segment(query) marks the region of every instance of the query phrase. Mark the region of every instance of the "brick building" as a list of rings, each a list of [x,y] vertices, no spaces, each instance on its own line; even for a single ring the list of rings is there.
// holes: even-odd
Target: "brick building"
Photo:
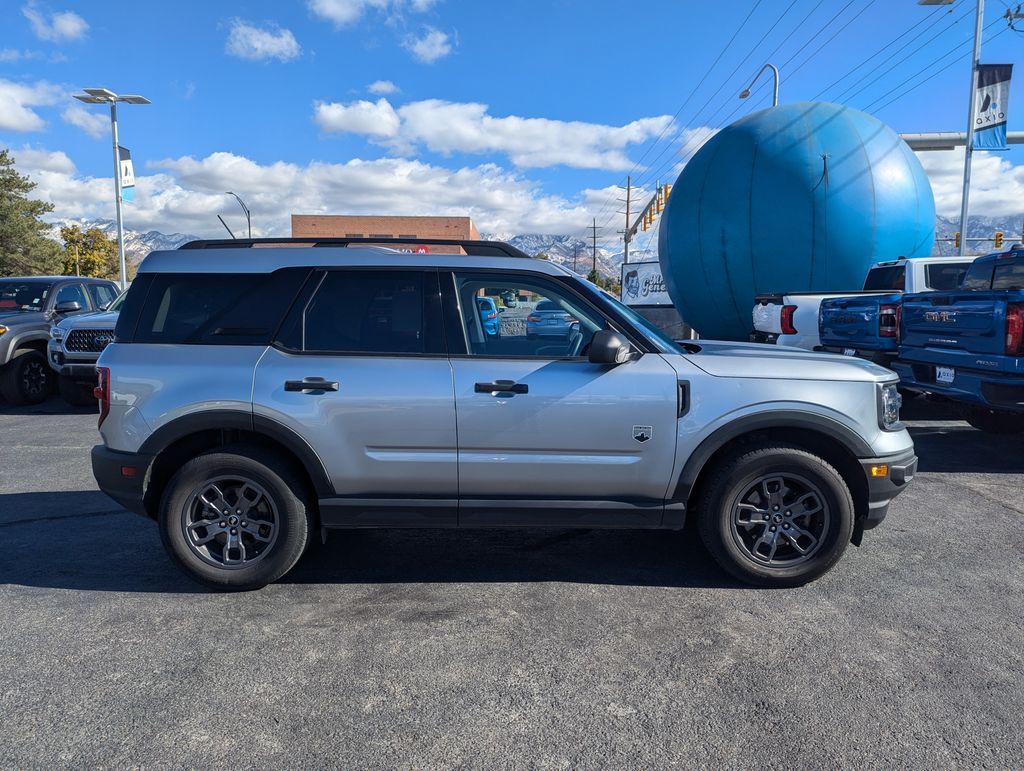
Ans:
[[[318,215],[292,214],[291,219],[292,237],[351,237],[388,238],[401,237],[406,238],[479,240],[481,236],[469,217],[411,216]],[[458,247],[434,246],[424,245],[427,252],[442,253],[462,252]]]

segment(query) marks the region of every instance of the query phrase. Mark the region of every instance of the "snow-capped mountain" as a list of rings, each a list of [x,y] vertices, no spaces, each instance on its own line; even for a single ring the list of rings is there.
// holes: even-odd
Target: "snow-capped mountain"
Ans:
[[[152,251],[175,249],[183,243],[194,240],[199,240],[199,236],[180,233],[166,234],[153,230],[145,232],[134,231],[126,229],[124,233],[126,258],[137,263]],[[61,226],[76,225],[83,230],[95,227],[101,230],[112,239],[116,238],[116,222],[109,220],[86,220],[64,219],[53,223],[52,236],[59,240],[59,231]]]

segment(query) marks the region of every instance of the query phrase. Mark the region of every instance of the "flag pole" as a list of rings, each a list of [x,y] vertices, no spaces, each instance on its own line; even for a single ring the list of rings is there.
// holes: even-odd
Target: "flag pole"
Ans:
[[[975,128],[975,113],[976,91],[982,41],[984,10],[984,0],[977,0],[976,13],[976,23],[970,81],[967,134],[966,140],[960,224],[961,241],[959,249],[959,256],[966,255],[969,198]]]

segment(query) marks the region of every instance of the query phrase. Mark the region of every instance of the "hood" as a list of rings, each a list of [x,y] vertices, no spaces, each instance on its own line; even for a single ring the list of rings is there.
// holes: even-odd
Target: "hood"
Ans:
[[[694,342],[701,347],[701,352],[689,354],[686,359],[712,376],[736,378],[877,382],[895,379],[894,373],[871,362],[853,357],[813,352],[792,346],[700,340]]]
[[[14,311],[12,312],[0,312],[0,325],[11,327],[26,324],[47,324],[48,322],[44,314],[40,311]]]
[[[76,328],[108,328],[113,329],[116,324],[119,313],[116,311],[110,312],[98,312],[82,314],[77,314],[64,319],[56,325],[64,330],[68,330]]]

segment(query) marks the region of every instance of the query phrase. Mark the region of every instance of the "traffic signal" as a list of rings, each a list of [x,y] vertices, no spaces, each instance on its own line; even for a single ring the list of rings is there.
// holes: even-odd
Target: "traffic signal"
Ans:
[[[994,245],[996,249],[1001,249],[1003,245],[1004,233],[1000,231],[996,231],[994,237]]]
[[[959,248],[961,244],[961,232],[957,231],[954,238],[955,248]]]

